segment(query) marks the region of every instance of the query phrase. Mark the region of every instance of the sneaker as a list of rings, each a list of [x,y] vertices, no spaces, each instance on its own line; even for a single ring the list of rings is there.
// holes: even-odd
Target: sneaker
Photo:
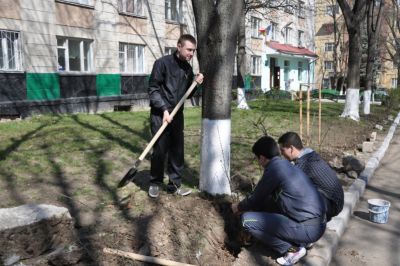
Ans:
[[[314,245],[314,243],[310,243],[305,246],[305,247],[307,250],[311,249]]]
[[[192,190],[192,189],[181,187],[179,187],[174,193],[174,194],[182,196],[187,196],[187,195],[191,194]]]
[[[157,198],[159,195],[159,186],[157,185],[150,185],[148,192],[148,195],[153,198]]]
[[[284,256],[277,259],[277,263],[281,265],[293,265],[299,261],[300,259],[306,255],[306,249],[303,247],[298,247],[300,248],[295,247],[290,247]]]

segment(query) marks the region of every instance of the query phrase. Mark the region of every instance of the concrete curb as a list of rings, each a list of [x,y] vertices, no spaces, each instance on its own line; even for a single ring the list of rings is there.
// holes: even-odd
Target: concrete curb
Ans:
[[[400,120],[400,112],[399,112],[382,144],[378,150],[374,152],[367,162],[365,169],[345,193],[344,198],[344,206],[342,212],[328,223],[326,231],[319,241],[315,243],[314,247],[309,251],[307,256],[302,260],[303,265],[312,266],[316,266],[329,265],[333,256],[336,252],[340,238],[343,234],[345,230],[356,205],[364,192],[367,184],[368,184],[385,153],[392,139]]]

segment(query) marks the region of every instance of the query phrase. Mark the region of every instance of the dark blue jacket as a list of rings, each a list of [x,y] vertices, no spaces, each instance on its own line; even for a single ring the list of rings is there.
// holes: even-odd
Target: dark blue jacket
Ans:
[[[319,217],[324,217],[325,213],[325,204],[320,194],[307,176],[298,168],[294,166],[288,161],[275,156],[270,160],[265,169],[262,177],[255,188],[252,194],[248,197],[240,202],[238,207],[240,211],[260,210],[267,201],[274,200],[279,208],[279,212],[295,221],[300,222]]]
[[[312,181],[320,192],[322,196],[326,198],[329,202],[327,211],[328,221],[332,217],[337,215],[343,209],[344,201],[344,194],[342,186],[334,170],[314,151],[313,151],[302,156],[296,160],[295,164],[309,176]]]

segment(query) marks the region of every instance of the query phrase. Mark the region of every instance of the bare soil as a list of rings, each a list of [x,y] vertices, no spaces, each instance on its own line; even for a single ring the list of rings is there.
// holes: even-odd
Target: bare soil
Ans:
[[[33,182],[20,183],[18,189],[20,196],[37,203],[53,204],[67,207],[74,218],[76,231],[79,237],[79,243],[86,252],[86,256],[80,259],[75,265],[146,265],[143,263],[112,255],[105,254],[101,251],[105,247],[198,265],[234,265],[236,259],[242,249],[240,242],[240,226],[238,218],[232,215],[229,204],[238,197],[215,198],[196,192],[187,197],[182,197],[168,194],[163,190],[159,198],[151,199],[147,196],[148,178],[148,172],[145,170],[138,173],[135,182],[119,190],[102,179],[95,182],[101,189],[78,196],[70,192],[75,188],[88,188],[93,186],[93,180],[88,177],[76,178],[66,181],[61,174],[57,182],[65,188],[61,191],[50,183],[40,184]],[[374,124],[382,119],[378,117],[369,121],[367,126],[361,127],[354,123],[353,126],[331,126],[324,134],[323,146],[315,147],[327,161],[341,160],[344,151],[357,155],[361,153],[357,147],[371,135]],[[249,179],[244,171],[248,165],[242,165],[242,172],[239,168],[233,169],[232,178],[232,189],[235,195],[241,195],[251,192],[255,182]],[[13,206],[17,200],[8,197],[14,188],[7,188],[10,193],[0,193],[0,201],[2,206]],[[342,173],[340,177],[345,188],[352,183],[353,179]],[[102,193],[112,195],[99,203]],[[43,185],[47,185],[47,193],[40,189]],[[269,253],[270,258],[274,258],[274,253]],[[385,132],[378,132],[379,136],[383,136]]]

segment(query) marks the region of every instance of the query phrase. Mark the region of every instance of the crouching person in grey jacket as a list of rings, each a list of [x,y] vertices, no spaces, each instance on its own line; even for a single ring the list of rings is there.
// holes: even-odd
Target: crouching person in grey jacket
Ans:
[[[279,148],[277,143],[270,137],[266,136],[259,139],[253,146],[252,150],[259,163],[264,169],[263,175],[251,195],[237,204],[232,204],[232,211],[237,214],[241,214],[241,218],[243,229],[281,255],[276,261],[281,265],[292,265],[306,255],[305,244],[315,242],[321,237],[324,232],[326,227],[325,206],[324,202],[319,193],[308,177],[299,169],[286,160],[280,158]],[[271,205],[275,206],[276,211],[271,213]]]

